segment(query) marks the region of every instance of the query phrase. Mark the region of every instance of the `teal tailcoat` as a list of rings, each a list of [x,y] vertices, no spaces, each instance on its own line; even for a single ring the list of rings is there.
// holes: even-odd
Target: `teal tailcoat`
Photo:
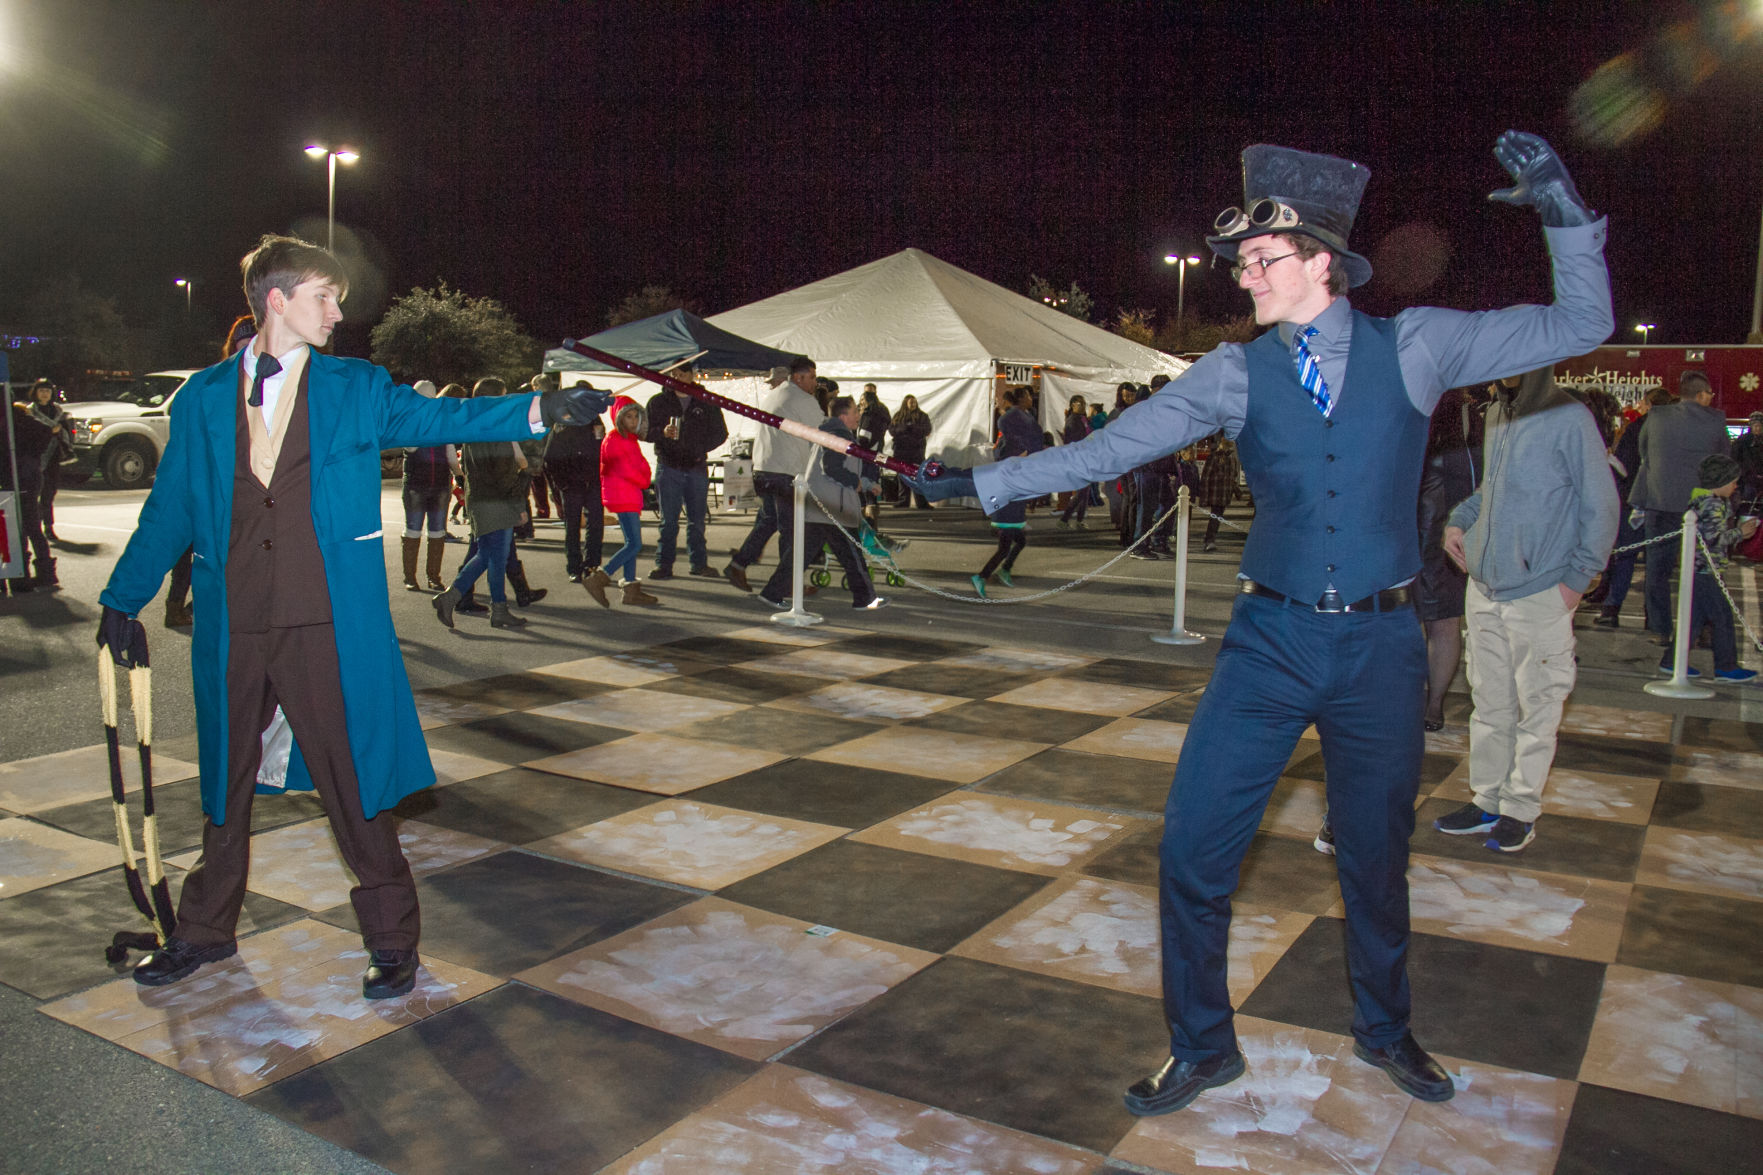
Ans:
[[[306,380],[311,444],[311,510],[329,591],[350,747],[367,818],[436,782],[389,610],[382,537],[380,454],[381,449],[530,438],[530,395],[472,399],[431,399],[393,382],[383,367],[312,351]],[[133,617],[157,594],[166,573],[187,547],[193,547],[192,584],[197,604],[191,656],[203,810],[216,825],[225,822],[229,726],[225,676],[230,646],[226,576],[235,468],[241,360],[234,356],[193,376],[173,402],[170,439],[135,529],[99,600]],[[289,764],[288,789],[311,790],[310,775],[296,742]]]

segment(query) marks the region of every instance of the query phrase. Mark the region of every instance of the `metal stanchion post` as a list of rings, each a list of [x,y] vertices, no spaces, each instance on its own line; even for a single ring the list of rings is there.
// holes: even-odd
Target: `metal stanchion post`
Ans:
[[[1188,551],[1190,532],[1190,488],[1184,484],[1179,488],[1177,503],[1176,564],[1173,624],[1170,632],[1153,635],[1151,639],[1157,643],[1172,645],[1196,645],[1204,642],[1205,637],[1185,629],[1185,602],[1188,571]]]
[[[1657,696],[1691,700],[1712,698],[1716,694],[1712,689],[1692,684],[1688,676],[1688,659],[1693,636],[1690,630],[1697,528],[1697,520],[1694,511],[1686,511],[1683,516],[1680,540],[1678,601],[1676,611],[1673,668],[1672,676],[1666,681],[1647,682],[1644,691]]]
[[[798,474],[793,483],[794,514],[792,528],[794,554],[793,563],[793,591],[792,606],[789,611],[774,613],[771,618],[773,622],[795,626],[809,626],[823,622],[823,617],[804,610],[805,550],[805,529],[806,477]]]

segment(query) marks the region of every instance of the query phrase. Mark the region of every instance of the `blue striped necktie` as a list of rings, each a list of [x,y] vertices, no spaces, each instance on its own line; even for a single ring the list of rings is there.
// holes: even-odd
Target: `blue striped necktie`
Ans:
[[[1296,358],[1299,381],[1317,408],[1326,418],[1332,412],[1332,400],[1318,364],[1308,345],[1308,341],[1319,333],[1317,328],[1312,325],[1301,328],[1296,334]]]

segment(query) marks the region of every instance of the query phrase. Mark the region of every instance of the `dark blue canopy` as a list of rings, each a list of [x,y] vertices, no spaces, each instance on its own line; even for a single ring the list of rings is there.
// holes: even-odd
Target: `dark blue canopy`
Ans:
[[[717,327],[689,311],[679,309],[608,329],[580,341],[648,368],[659,369],[696,355],[693,365],[699,372],[762,373],[781,365],[786,366],[799,356],[759,344]],[[546,351],[543,367],[546,372],[609,371],[603,364],[561,347]]]

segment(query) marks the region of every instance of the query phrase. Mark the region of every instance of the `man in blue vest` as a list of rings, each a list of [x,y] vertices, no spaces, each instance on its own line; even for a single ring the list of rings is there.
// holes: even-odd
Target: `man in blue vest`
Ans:
[[[381,449],[531,437],[556,424],[587,424],[605,409],[608,395],[585,388],[495,399],[429,399],[392,381],[384,368],[322,352],[342,314],[348,278],[332,254],[297,239],[268,235],[240,263],[257,333],[237,354],[192,377],[174,402],[169,443],[137,525],[100,598],[103,608],[98,639],[119,665],[131,665],[132,617],[157,593],[167,569],[193,546],[193,584],[198,602],[191,654],[204,823],[202,857],[182,884],[175,935],[138,963],[133,976],[143,986],[164,986],[236,953],[235,929],[247,883],[252,802],[263,755],[263,733],[281,716],[293,734],[285,786],[319,791],[342,857],[357,880],[350,897],[370,956],[362,991],[368,1000],[400,996],[414,987],[420,922],[416,890],[389,808],[435,781],[388,609],[381,523]]]
[[[1159,859],[1164,1008],[1171,1032],[1170,1058],[1124,1096],[1135,1115],[1168,1113],[1244,1073],[1226,983],[1227,934],[1238,871],[1273,788],[1303,732],[1314,723],[1321,739],[1345,911],[1356,1054],[1415,1097],[1442,1102],[1454,1093],[1451,1079],[1409,1032],[1407,856],[1423,745],[1425,649],[1407,586],[1421,567],[1414,517],[1429,415],[1446,388],[1482,383],[1584,353],[1608,338],[1613,325],[1602,221],[1585,206],[1557,155],[1537,136],[1508,131],[1494,150],[1516,183],[1490,198],[1539,210],[1554,263],[1555,303],[1475,313],[1425,307],[1380,320],[1353,310],[1344,293],[1369,279],[1372,267],[1346,243],[1369,171],[1347,160],[1265,145],[1244,150],[1245,205],[1222,213],[1208,242],[1253,300],[1257,323],[1273,328],[1248,345],[1222,344],[1170,384],[1085,441],[969,471],[950,469],[916,479],[928,498],[976,496],[989,513],[1008,502],[1107,480],[1222,429],[1236,444],[1256,505],[1230,625],[1182,751],[1169,798]]]

